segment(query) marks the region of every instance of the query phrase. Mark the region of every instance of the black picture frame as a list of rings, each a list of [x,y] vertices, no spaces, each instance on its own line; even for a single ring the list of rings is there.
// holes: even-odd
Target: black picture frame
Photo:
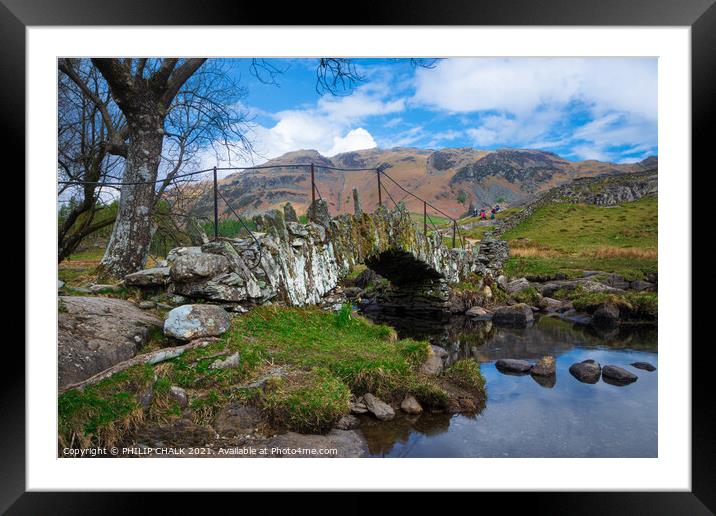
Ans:
[[[387,0],[369,3],[353,13],[338,15],[336,4],[325,2],[268,4],[204,0],[125,0],[111,3],[92,0],[0,0],[0,51],[3,80],[0,97],[4,151],[20,158],[16,168],[23,167],[25,127],[25,28],[39,25],[343,25],[349,20],[354,25],[462,25],[691,26],[692,43],[692,168],[707,173],[712,169],[710,129],[716,110],[716,9],[713,0],[540,0],[469,1]],[[692,346],[692,492],[590,493],[511,493],[509,507],[521,506],[544,513],[615,514],[711,514],[716,510],[715,450],[714,445],[716,409],[708,382],[713,364],[713,345],[706,339]],[[132,493],[25,493],[25,353],[17,344],[5,342],[3,357],[13,367],[6,367],[0,375],[0,436],[0,514],[125,514],[157,496]],[[188,511],[186,496],[174,493],[161,499],[164,512],[179,506],[181,514]],[[341,506],[354,509],[370,507],[369,502],[343,500]],[[709,206],[703,190],[692,204]],[[222,503],[227,495],[214,494],[212,501]],[[490,497],[501,495],[479,494],[482,504]],[[422,504],[422,497],[413,497],[413,501]],[[690,275],[683,278],[693,285]],[[688,350],[689,342],[683,342],[684,349]],[[279,509],[272,504],[272,513]]]

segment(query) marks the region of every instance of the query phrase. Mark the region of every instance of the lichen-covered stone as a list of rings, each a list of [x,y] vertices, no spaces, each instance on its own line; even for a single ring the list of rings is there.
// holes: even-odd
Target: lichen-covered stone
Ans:
[[[125,283],[127,286],[150,287],[162,286],[168,284],[170,280],[170,271],[169,267],[156,267],[139,271],[125,276]]]
[[[353,188],[352,193],[353,197],[354,209],[354,215],[357,217],[361,217],[363,213],[358,190],[355,188]]]
[[[288,201],[283,207],[284,218],[286,222],[298,222],[299,220],[296,212],[293,206]]]
[[[255,220],[267,233],[254,232],[251,239],[222,239],[204,244],[201,248],[180,248],[170,252],[171,292],[192,298],[224,302],[246,301],[259,304],[274,300],[297,306],[319,303],[356,264],[365,264],[396,286],[387,295],[386,303],[407,304],[418,308],[441,307],[448,310],[449,284],[457,282],[475,273],[488,274],[499,269],[507,254],[506,242],[489,240],[478,248],[450,249],[443,244],[440,235],[427,236],[417,230],[407,210],[401,202],[393,211],[381,206],[373,215],[361,212],[358,216],[347,214],[331,219],[325,201],[317,201],[309,212],[312,221],[306,224],[286,220],[278,209]]]
[[[331,217],[329,213],[327,203],[323,200],[319,199],[310,205],[307,211],[308,220],[312,221],[325,227],[329,226],[331,222]]]
[[[191,254],[178,256],[172,263],[170,271],[171,277],[174,281],[184,282],[204,278],[210,278],[229,270],[229,263],[227,259],[220,255],[202,253],[198,254]]]

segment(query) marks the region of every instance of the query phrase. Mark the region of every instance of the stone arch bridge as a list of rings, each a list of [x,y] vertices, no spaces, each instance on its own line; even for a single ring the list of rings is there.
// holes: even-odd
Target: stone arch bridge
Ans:
[[[128,286],[149,287],[168,286],[170,292],[191,298],[225,303],[254,304],[276,301],[297,306],[319,303],[356,264],[363,264],[389,280],[397,292],[404,292],[404,304],[408,305],[419,298],[447,300],[448,284],[458,282],[474,272],[491,273],[499,269],[507,255],[507,243],[499,240],[485,241],[468,249],[451,249],[444,245],[439,234],[426,235],[419,231],[402,203],[392,210],[381,206],[373,213],[344,214],[331,219],[324,201],[318,200],[309,209],[309,217],[313,222],[300,224],[291,205],[254,218],[261,232],[254,232],[254,238],[216,240],[197,247],[175,248],[168,254],[165,266],[141,271],[127,276],[124,280]]]

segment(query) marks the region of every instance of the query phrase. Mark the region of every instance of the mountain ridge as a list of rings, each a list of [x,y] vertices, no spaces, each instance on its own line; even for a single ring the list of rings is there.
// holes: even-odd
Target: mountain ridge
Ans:
[[[296,150],[266,161],[261,167],[273,166],[277,168],[236,172],[220,180],[220,190],[236,210],[251,214],[278,207],[290,201],[300,214],[305,211],[311,199],[310,176],[306,170],[281,165],[314,164],[318,196],[327,201],[332,215],[353,211],[352,188],[358,188],[363,208],[372,210],[378,201],[376,175],[370,171],[379,167],[405,188],[454,217],[460,216],[471,207],[489,206],[499,202],[514,204],[523,201],[535,194],[582,177],[638,172],[658,167],[658,157],[651,156],[637,163],[621,164],[593,160],[571,161],[550,151],[506,148],[491,150],[464,148],[423,149],[407,147],[397,147],[389,149],[376,148],[346,152],[327,157],[312,149]],[[384,203],[404,201],[411,211],[422,212],[422,202],[406,194],[388,180],[383,180],[382,199]],[[332,170],[332,168],[365,169],[371,170]]]

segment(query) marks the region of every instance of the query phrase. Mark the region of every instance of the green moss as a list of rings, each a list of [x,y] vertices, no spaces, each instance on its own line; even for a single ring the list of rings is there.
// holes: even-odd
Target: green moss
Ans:
[[[355,281],[361,273],[367,269],[367,268],[368,267],[363,264],[358,264],[353,267],[345,277],[344,279],[348,281]]]
[[[340,417],[349,413],[350,391],[344,383],[325,368],[315,368],[310,371],[272,381],[267,388],[261,403],[264,410],[273,424],[294,431],[305,433],[324,433],[331,429]]]
[[[483,279],[481,275],[476,273],[471,273],[468,277],[457,283],[451,285],[451,289],[462,292],[469,291],[481,291],[483,286]]]
[[[536,305],[539,300],[541,296],[535,287],[530,287],[526,289],[519,292],[514,293],[511,297],[518,302],[523,303],[530,305]]]

